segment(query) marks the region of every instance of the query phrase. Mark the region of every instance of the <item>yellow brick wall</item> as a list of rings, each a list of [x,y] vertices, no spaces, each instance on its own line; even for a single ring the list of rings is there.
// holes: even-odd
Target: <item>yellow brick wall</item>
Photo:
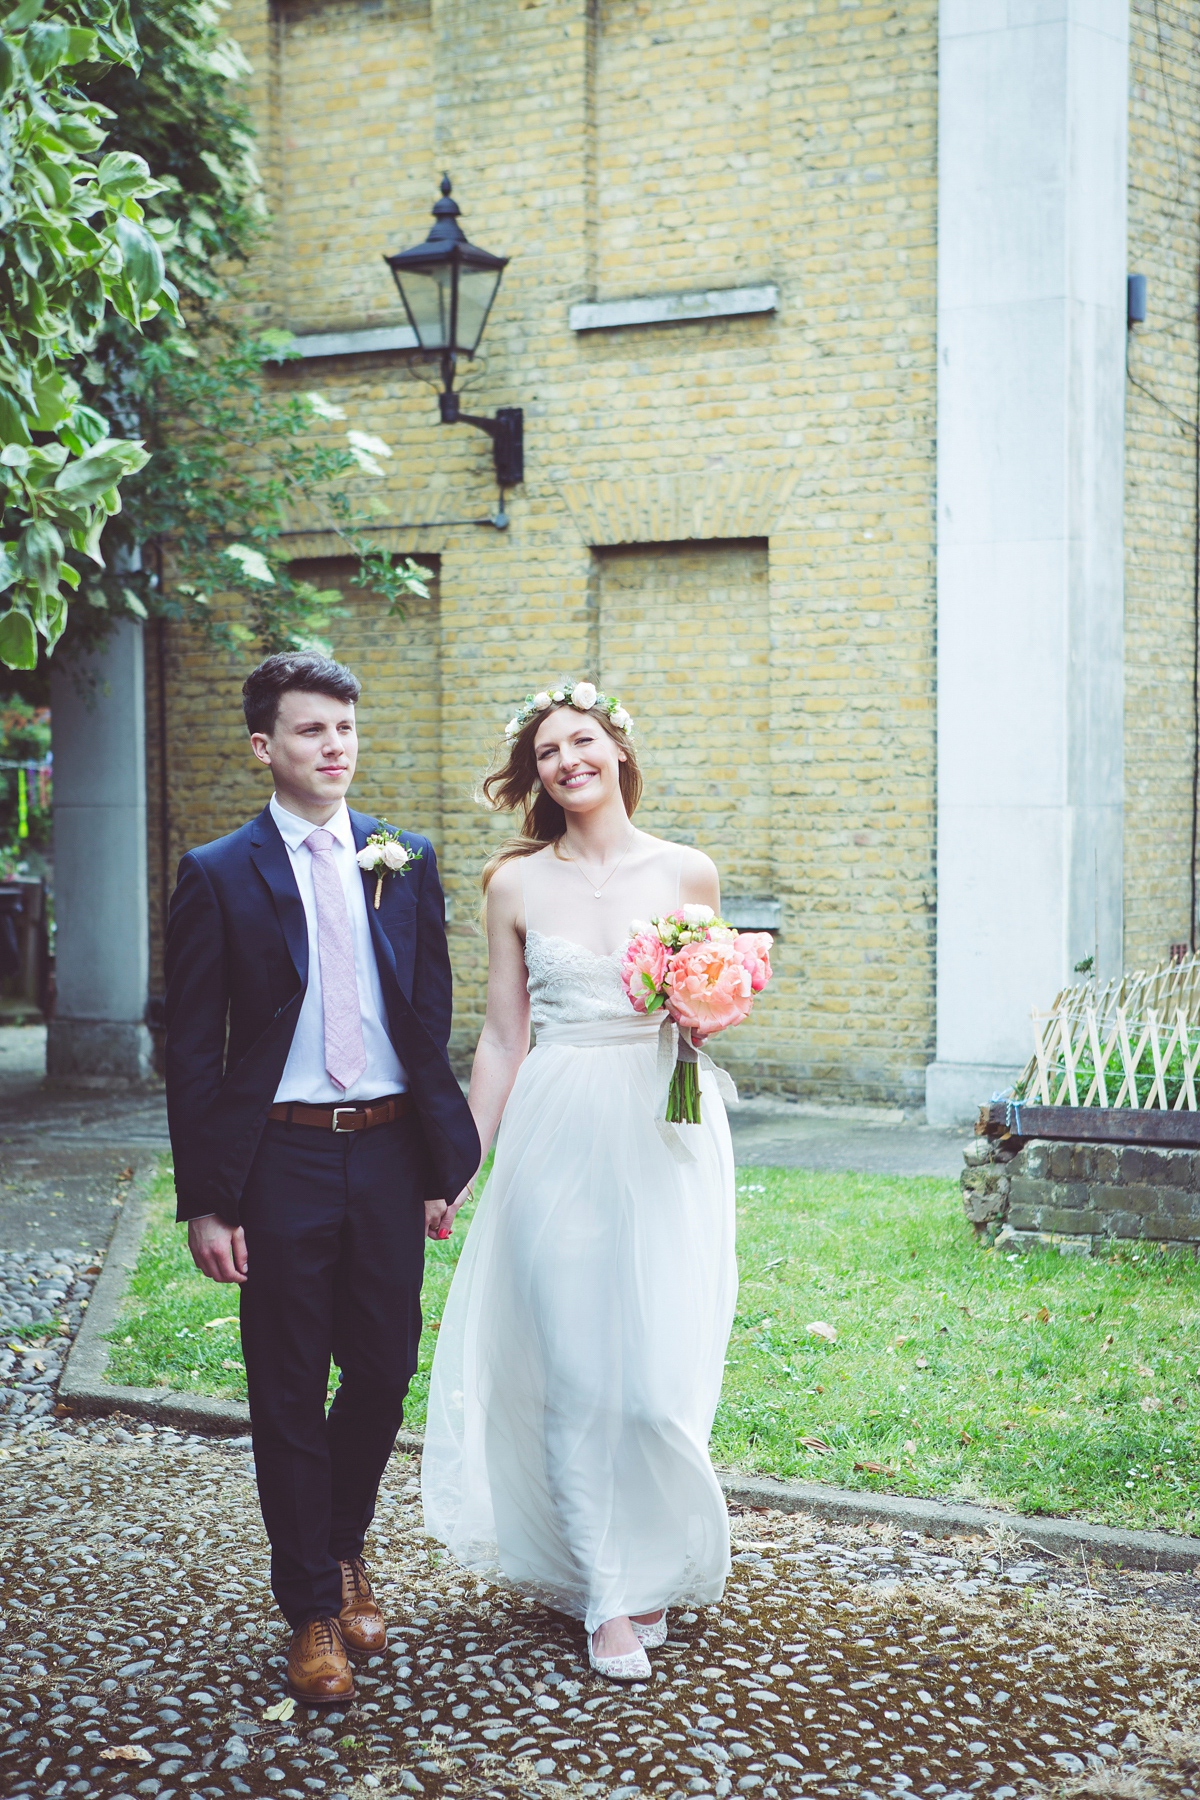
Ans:
[[[299,330],[404,322],[379,258],[424,236],[442,169],[450,170],[471,239],[511,258],[472,379],[471,410],[525,407],[526,483],[508,496],[509,531],[441,522],[481,517],[495,502],[489,442],[480,432],[439,426],[434,398],[396,356],[310,363],[279,375],[281,389],[317,387],[396,452],[377,491],[398,528],[380,542],[439,558],[437,626],[409,667],[410,641],[362,612],[336,635],[339,654],[371,663],[364,717],[372,781],[388,781],[390,816],[407,822],[440,785],[439,851],[452,907],[460,1053],[468,1052],[482,1012],[485,966],[472,926],[481,861],[506,824],[482,812],[471,795],[516,698],[561,669],[619,678],[653,771],[646,816],[715,850],[730,890],[773,895],[784,904],[775,986],[731,1059],[755,1082],[812,1097],[920,1102],[933,1033],[936,0],[848,7],[836,0],[653,0],[447,0],[294,6],[235,0],[229,20],[251,59],[276,236],[252,273],[251,316]],[[242,666],[212,670],[210,654],[175,631],[169,639],[173,849],[229,828],[261,801],[262,784],[242,749],[234,703]],[[577,334],[567,324],[572,302],[770,281],[781,293],[776,314]],[[684,656],[654,651],[637,623],[661,595],[692,634]],[[753,719],[738,747],[738,831],[714,770],[730,741],[730,698]],[[413,723],[413,670],[442,705]],[[328,556],[334,545],[314,531],[296,554]],[[732,657],[713,680],[710,658],[731,642]]]
[[[1148,277],[1148,319],[1130,335],[1126,392],[1125,913],[1126,967],[1150,967],[1167,956],[1171,943],[1189,940],[1193,746],[1192,689],[1196,507],[1197,339],[1197,271],[1200,260],[1200,3],[1196,0],[1131,0],[1130,61],[1128,267]]]

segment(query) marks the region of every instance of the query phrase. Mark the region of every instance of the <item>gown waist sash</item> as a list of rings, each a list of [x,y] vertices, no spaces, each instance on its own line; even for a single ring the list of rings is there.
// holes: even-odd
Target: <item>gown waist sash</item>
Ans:
[[[539,1046],[564,1045],[576,1047],[610,1047],[639,1044],[653,1044],[664,1025],[670,1026],[670,1019],[661,1014],[657,1016],[638,1014],[631,1008],[629,1018],[612,1018],[587,1021],[555,1021],[536,1026],[536,1041]]]

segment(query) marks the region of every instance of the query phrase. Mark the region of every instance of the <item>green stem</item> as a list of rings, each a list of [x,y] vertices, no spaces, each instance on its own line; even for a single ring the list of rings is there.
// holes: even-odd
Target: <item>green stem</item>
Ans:
[[[666,1116],[668,1122],[697,1124],[701,1123],[700,1104],[699,1071],[697,1062],[689,1060],[678,1060],[672,1075],[668,1096]]]

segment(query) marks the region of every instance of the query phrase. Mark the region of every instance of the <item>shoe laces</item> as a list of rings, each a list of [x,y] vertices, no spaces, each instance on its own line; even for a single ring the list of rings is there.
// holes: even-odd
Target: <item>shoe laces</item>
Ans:
[[[322,1655],[333,1655],[336,1646],[344,1648],[344,1639],[338,1621],[332,1618],[322,1617],[313,1621],[314,1631],[314,1650]]]
[[[354,1599],[373,1598],[372,1589],[366,1573],[364,1560],[360,1557],[342,1560],[341,1566],[349,1579]]]

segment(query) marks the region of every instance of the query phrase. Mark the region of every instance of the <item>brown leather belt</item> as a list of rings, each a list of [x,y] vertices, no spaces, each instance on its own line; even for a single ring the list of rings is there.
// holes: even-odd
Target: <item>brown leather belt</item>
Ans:
[[[371,1101],[332,1106],[318,1106],[299,1103],[277,1103],[270,1108],[269,1118],[276,1121],[344,1133],[361,1131],[393,1121],[407,1112],[412,1106],[412,1096],[408,1092]]]

